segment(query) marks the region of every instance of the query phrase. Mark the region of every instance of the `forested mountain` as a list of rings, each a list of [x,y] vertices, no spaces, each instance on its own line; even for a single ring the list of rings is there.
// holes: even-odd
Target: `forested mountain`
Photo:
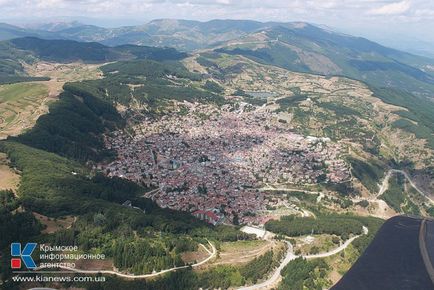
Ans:
[[[434,61],[385,47],[365,39],[336,33],[305,23],[286,23],[227,20],[199,21],[159,19],[140,26],[105,28],[77,23],[41,26],[30,30],[0,24],[0,51],[0,93],[5,92],[1,122],[24,116],[33,100],[25,94],[27,87],[9,88],[19,82],[42,85],[48,77],[32,77],[49,71],[59,86],[55,96],[42,95],[41,113],[25,131],[0,141],[1,167],[13,172],[18,179],[13,190],[0,190],[0,253],[9,261],[9,244],[15,240],[61,245],[77,245],[82,252],[106,254],[106,269],[127,275],[148,274],[180,266],[185,268],[148,280],[126,280],[110,277],[106,284],[72,283],[68,286],[89,289],[224,289],[266,282],[280,273],[283,280],[278,289],[323,289],[332,287],[331,276],[345,272],[361,257],[335,289],[372,285],[388,274],[383,270],[395,267],[391,279],[379,281],[384,290],[392,285],[395,289],[412,279],[414,288],[428,289],[429,281],[418,250],[422,220],[403,217],[391,219],[376,233],[386,218],[402,214],[434,216],[434,202],[428,196],[433,185],[434,131]],[[0,287],[15,290],[10,267],[0,265]],[[277,234],[273,237],[248,234],[240,230],[240,224],[253,226],[253,231],[261,233],[262,228]],[[194,265],[208,257],[206,267],[193,271]],[[399,254],[408,249],[404,259],[413,267],[409,272]],[[82,74],[76,78],[66,79],[65,74]],[[76,65],[63,72],[61,66]],[[281,272],[276,266],[287,263]],[[35,286],[54,286],[47,283]]]
[[[38,60],[66,63],[71,62],[98,63],[103,63],[117,60],[140,59],[165,60],[177,60],[185,57],[187,55],[172,48],[160,48],[131,45],[125,45],[114,47],[110,47],[94,42],[80,42],[69,40],[48,40],[32,37],[24,37],[0,42],[0,82],[6,82],[15,81],[18,77],[22,80],[27,80],[22,62],[30,64]]]
[[[237,230],[239,228],[222,225],[214,228],[192,216],[190,213],[161,208],[149,199],[143,198],[144,193],[152,189],[118,177],[111,178],[93,169],[92,164],[113,158],[113,152],[105,149],[103,142],[103,135],[117,129],[122,129],[125,125],[125,121],[115,109],[113,100],[98,94],[94,95],[92,90],[80,89],[77,84],[65,86],[57,101],[50,105],[49,113],[40,117],[34,127],[27,132],[0,142],[0,151],[8,156],[11,167],[20,172],[21,180],[16,192],[0,190],[0,247],[3,253],[10,253],[6,250],[14,240],[24,242],[31,240],[62,245],[76,245],[85,251],[103,252],[113,260],[114,266],[123,271],[139,274],[148,273],[186,264],[181,257],[181,253],[198,250],[199,244],[212,240],[216,243],[227,241],[248,240],[254,238]],[[140,73],[146,64],[152,65],[153,69],[146,72],[147,77],[157,82],[168,74],[192,78],[199,77],[190,73],[179,63],[166,64],[149,60],[136,60],[138,65],[113,64],[106,67],[107,74],[117,66],[126,79],[129,70],[138,69]],[[51,219],[63,219],[67,216],[75,216],[75,222],[71,227],[62,229],[53,233],[40,233],[44,228],[32,213],[44,214]],[[0,267],[0,278],[2,282],[2,289],[14,289],[16,284],[11,280],[11,269],[3,264]],[[199,281],[193,279],[182,289],[189,289],[195,285],[206,285],[211,282],[208,278],[218,275],[211,270]],[[165,287],[171,283],[164,278],[157,282]],[[145,281],[140,281],[139,286],[142,290],[149,284]],[[185,277],[192,275],[191,268],[186,268]],[[157,54],[166,50],[156,48],[151,50]],[[127,200],[132,203],[132,207],[121,205]],[[30,47],[38,52],[40,45]],[[2,258],[10,259],[9,254],[3,254]],[[58,57],[52,50],[50,57]],[[170,53],[166,61],[173,61]],[[104,83],[108,90],[110,83]]]
[[[430,96],[434,88],[433,60],[413,55],[385,47],[366,39],[340,34],[322,29],[312,25],[303,23],[298,26],[292,26],[282,25],[265,29],[259,32],[255,32],[240,40],[229,41],[216,50],[227,53],[243,55],[260,62],[276,65],[296,71],[314,73],[325,75],[341,75],[360,80],[376,87],[391,87],[405,90],[414,94]]]
[[[65,39],[90,42],[99,42],[103,44],[113,46],[127,44],[173,47],[185,51],[217,47],[220,52],[243,55],[264,63],[269,63],[296,71],[316,73],[327,75],[342,75],[364,81],[376,87],[392,87],[405,90],[408,92],[427,96],[434,88],[434,60],[388,48],[363,38],[338,33],[305,23],[297,22],[293,23],[261,22],[242,20],[214,20],[206,22],[168,19],[153,20],[145,25],[114,28],[102,28],[97,26],[76,24],[69,27],[45,31],[27,30],[11,26],[0,27],[6,38],[14,38],[28,35],[49,39]],[[125,58],[134,53],[118,46],[113,49],[98,47],[93,43],[87,47],[88,61],[98,61]],[[62,49],[76,50],[74,43],[69,43]],[[19,46],[23,46],[23,41],[18,41]],[[66,45],[58,41],[56,45]],[[41,49],[44,43],[39,43]],[[12,30],[17,32],[7,33]]]

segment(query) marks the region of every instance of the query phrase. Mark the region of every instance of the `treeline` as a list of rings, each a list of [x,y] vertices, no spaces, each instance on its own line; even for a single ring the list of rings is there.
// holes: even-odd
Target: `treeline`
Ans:
[[[20,201],[16,199],[12,191],[8,190],[0,190],[0,253],[1,258],[0,269],[0,279],[3,283],[1,287],[4,289],[17,286],[10,282],[7,281],[12,274],[9,262],[11,258],[10,255],[10,244],[13,242],[20,242],[24,243],[29,242],[35,242],[34,238],[39,234],[42,227],[40,224],[31,213],[20,209]]]
[[[417,135],[418,137],[427,139],[428,144],[432,150],[434,147],[434,140],[433,136],[434,132],[434,108],[430,99],[407,92],[407,91],[390,88],[371,88],[376,96],[387,103],[406,108],[407,110],[398,111],[398,114],[405,118],[415,121],[418,125],[410,124],[407,122],[398,120],[393,126],[401,128]],[[431,134],[427,133],[431,131]]]
[[[101,71],[103,72],[105,76],[109,76],[111,74],[116,75],[120,75],[129,76],[133,81],[137,77],[143,77],[150,78],[154,80],[168,76],[174,76],[183,79],[188,79],[194,81],[200,81],[203,77],[199,74],[190,72],[182,63],[174,61],[167,61],[161,62],[150,60],[135,60],[133,61],[122,61],[106,65],[101,67]]]
[[[196,73],[192,73],[185,68],[180,62],[158,62],[150,60],[137,60],[133,61],[124,61],[106,65],[101,68],[105,75],[105,78],[97,80],[92,80],[68,84],[64,87],[75,94],[91,94],[112,103],[128,106],[134,101],[146,106],[150,109],[157,110],[165,107],[168,101],[172,100],[221,104],[225,103],[224,98],[218,94],[219,88],[209,83],[201,88],[193,82],[198,82],[202,80],[202,76]]]
[[[28,81],[47,80],[50,78],[32,77],[26,75],[22,62],[28,63],[32,63],[38,60],[54,61],[63,63],[68,62],[79,61],[87,63],[101,63],[118,60],[139,59],[147,59],[160,61],[169,60],[179,60],[188,57],[186,53],[180,52],[173,48],[167,48],[129,45],[125,45],[114,47],[110,47],[94,42],[80,42],[68,40],[49,40],[32,37],[25,37],[0,42],[0,84],[4,84]]]
[[[90,94],[81,94],[79,97],[67,91],[59,95],[59,100],[50,106],[50,113],[40,117],[33,128],[27,132],[17,137],[8,138],[33,147],[51,152],[83,162],[90,161],[99,161],[110,156],[113,153],[104,150],[102,133],[123,125],[123,121],[120,116],[112,106]]]
[[[48,152],[30,147],[19,143],[7,141],[0,143],[0,151],[7,153],[12,165],[23,173],[20,186],[18,191],[22,204],[28,209],[36,211],[49,216],[56,216],[72,214],[78,214],[86,212],[93,203],[93,199],[98,199],[120,203],[130,198],[135,198],[139,193],[143,192],[143,188],[129,181],[119,178],[109,178],[100,174],[93,175],[89,170],[78,163]]]
[[[413,203],[409,197],[409,193],[405,190],[405,184],[406,180],[403,174],[398,173],[390,177],[389,183],[389,188],[379,197],[382,199],[392,208],[398,213],[404,213],[416,215],[420,215],[420,211],[417,205]]]
[[[355,218],[361,221],[368,230],[368,234],[367,235],[363,235],[359,237],[352,242],[352,246],[358,251],[359,255],[363,254],[363,253],[368,246],[374,238],[381,227],[385,221],[381,219],[374,217],[369,216],[367,217],[363,217],[357,216],[353,218]]]
[[[149,273],[178,266],[186,265],[179,254],[186,251],[190,248],[182,248],[182,244],[180,244],[181,248],[178,248],[176,252],[172,246],[177,244],[176,239],[172,239],[166,242],[171,244],[170,246],[161,242],[149,241],[145,239],[133,240],[117,239],[112,248],[112,254],[115,267],[121,270],[128,270],[128,271],[136,274]],[[197,248],[197,243],[190,242]]]
[[[36,77],[16,76],[1,76],[1,71],[0,73],[0,85],[5,84],[10,84],[22,82],[42,81],[47,81],[51,79],[47,77]],[[0,62],[0,70],[2,64]]]
[[[260,279],[264,279],[266,275],[277,266],[277,262],[272,251],[270,251],[243,266],[220,265],[201,272],[195,272],[190,268],[179,270],[175,272],[171,272],[159,279],[154,281],[147,281],[143,280],[135,281],[130,281],[124,280],[114,277],[109,277],[105,283],[96,283],[82,284],[86,289],[99,290],[119,289],[142,290],[152,289],[153,290],[180,290],[203,289],[227,289],[233,287],[238,287],[249,283],[255,283]],[[255,273],[257,269],[260,273]]]
[[[227,289],[231,287],[235,287],[250,284],[255,284],[261,279],[265,278],[267,274],[277,267],[280,260],[283,255],[283,252],[277,252],[269,251],[264,254],[256,258],[242,266],[220,265],[198,274],[196,280],[192,289],[197,289],[201,288],[208,289]]]
[[[7,190],[0,190],[0,250],[10,246],[10,243],[16,241],[28,241],[29,238],[39,233],[41,226],[35,219],[31,213],[25,212],[19,209],[20,204],[11,191]],[[3,253],[6,251],[0,251]]]
[[[317,218],[304,218],[292,216],[288,216],[282,217],[280,221],[272,220],[265,224],[265,228],[269,231],[279,234],[290,236],[299,236],[311,234],[329,234],[341,236],[344,240],[348,239],[350,235],[361,235],[363,232],[363,226],[368,227],[373,220],[376,223],[381,224],[382,220],[374,218],[354,216],[353,215],[323,214],[317,214]]]
[[[248,284],[256,284],[258,280],[262,279],[276,267],[280,261],[283,255],[283,252],[280,252],[275,256],[272,251],[268,251],[263,255],[254,259],[250,262],[240,268],[240,273]]]
[[[65,62],[80,61],[90,63],[101,63],[111,61],[139,58],[145,59],[167,60],[165,59],[176,60],[184,58],[188,55],[171,48],[162,48],[143,46],[129,45],[125,45],[114,47],[109,47],[96,42],[80,42],[69,40],[53,40],[41,39],[34,37],[25,37],[11,40],[4,42],[12,45],[11,50],[17,49],[21,50],[25,50],[27,54],[30,54],[37,58],[50,61]]]

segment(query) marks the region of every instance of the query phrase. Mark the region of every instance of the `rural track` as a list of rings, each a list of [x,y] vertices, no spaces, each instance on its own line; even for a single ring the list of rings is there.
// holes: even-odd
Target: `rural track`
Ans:
[[[280,273],[283,268],[290,262],[298,257],[302,257],[306,259],[311,259],[328,257],[336,254],[346,249],[353,241],[362,235],[358,235],[351,238],[346,241],[340,246],[332,250],[327,252],[314,255],[298,256],[293,253],[293,248],[291,243],[287,242],[288,248],[287,252],[285,257],[278,267],[276,268],[272,274],[267,280],[260,283],[254,285],[237,288],[237,290],[254,290],[267,289],[271,289],[276,286],[281,278],[281,274]],[[363,227],[363,235],[368,235],[368,228]]]
[[[210,255],[205,259],[200,262],[190,265],[175,267],[159,271],[159,272],[148,274],[138,275],[130,274],[126,274],[115,271],[109,270],[86,270],[74,268],[66,267],[57,267],[64,270],[72,271],[70,273],[93,274],[106,274],[115,275],[119,277],[131,279],[143,279],[155,277],[159,276],[166,273],[174,271],[191,267],[195,268],[200,266],[206,263],[210,260],[216,256],[217,252],[216,248],[212,243],[208,241],[208,242],[212,249],[211,252],[207,247],[202,244],[200,244]],[[43,268],[39,268],[35,271],[45,269]]]

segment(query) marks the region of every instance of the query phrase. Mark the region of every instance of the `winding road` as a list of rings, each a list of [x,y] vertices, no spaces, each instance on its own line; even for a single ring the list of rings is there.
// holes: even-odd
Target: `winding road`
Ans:
[[[287,242],[288,248],[285,258],[282,261],[280,265],[276,268],[272,274],[267,280],[257,284],[238,288],[238,290],[250,290],[269,289],[277,285],[281,278],[281,274],[280,273],[283,268],[291,261],[299,257],[302,257],[306,259],[325,258],[336,254],[344,250],[356,239],[362,235],[358,235],[351,238],[346,241],[340,246],[328,252],[318,254],[314,255],[298,256],[293,253],[293,247],[291,243]],[[368,228],[363,227],[363,235],[368,235]]]
[[[299,256],[294,255],[293,252],[293,248],[291,244],[292,243],[287,242],[288,248],[287,253],[284,259],[279,266],[274,271],[270,278],[265,281],[261,283],[245,287],[237,288],[240,290],[246,290],[263,289],[267,289],[277,284],[277,283],[281,278],[280,272],[289,262],[297,258]]]
[[[249,290],[270,289],[273,287],[275,287],[281,278],[280,272],[289,262],[299,257],[293,253],[293,247],[288,241],[288,248],[287,253],[285,257],[282,261],[278,268],[276,268],[269,278],[265,281],[254,285],[238,288],[238,290]],[[390,169],[383,180],[378,193],[375,200],[379,202],[378,197],[382,195],[389,187],[389,180],[391,176],[395,173],[399,173],[405,176],[405,177],[413,188],[420,194],[422,195],[434,205],[434,200],[431,198],[420,189],[417,186],[411,179],[407,172],[401,170],[395,169]],[[340,246],[328,252],[312,255],[302,256],[306,259],[325,258],[336,254],[344,250],[356,239],[361,236],[359,235],[351,238],[346,241]],[[274,188],[269,186],[263,190],[274,191],[290,191],[294,189]],[[368,234],[368,228],[363,227],[363,234],[366,235]],[[317,194],[320,192],[307,192]]]
[[[210,260],[216,256],[217,252],[216,248],[212,243],[208,241],[208,242],[212,249],[211,252],[207,247],[202,244],[200,244],[210,255],[205,259],[200,262],[190,265],[175,267],[159,271],[159,272],[148,274],[139,275],[129,274],[125,274],[120,272],[109,270],[86,270],[74,268],[66,267],[58,267],[58,268],[69,271],[77,273],[90,274],[109,274],[114,275],[125,278],[132,279],[142,279],[154,277],[170,272],[191,267],[195,268],[200,266],[206,263]],[[41,270],[45,268],[37,268],[37,270]]]
[[[397,173],[404,175],[404,176],[412,187],[420,194],[426,198],[430,203],[434,204],[434,200],[431,198],[416,185],[412,180],[408,173],[402,170],[394,169],[390,169],[383,180],[381,186],[377,195],[378,198],[380,196],[388,189],[389,185],[389,180],[392,175],[392,174]]]

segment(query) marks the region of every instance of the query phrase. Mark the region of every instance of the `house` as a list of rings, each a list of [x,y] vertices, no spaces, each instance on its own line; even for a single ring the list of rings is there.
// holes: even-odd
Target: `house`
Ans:
[[[198,210],[192,213],[192,215],[199,219],[207,222],[215,226],[215,225],[220,224],[222,223],[224,219],[224,215],[220,213],[221,212],[216,209],[212,209],[214,210]]]

